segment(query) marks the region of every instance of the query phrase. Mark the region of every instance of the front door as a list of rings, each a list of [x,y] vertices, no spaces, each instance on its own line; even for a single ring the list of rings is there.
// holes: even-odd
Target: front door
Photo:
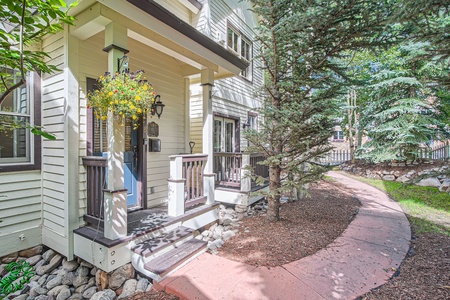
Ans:
[[[139,202],[138,195],[140,194],[138,191],[138,177],[139,161],[140,161],[139,157],[138,134],[138,130],[133,130],[133,125],[131,119],[127,118],[125,122],[125,140],[124,163],[124,186],[127,190],[127,205],[129,209],[139,208]],[[138,127],[142,128],[142,125]]]
[[[144,164],[143,160],[145,156],[144,145],[141,141],[143,136],[143,123],[142,119],[138,122],[142,123],[135,130],[134,128],[132,120],[128,117],[125,121],[125,137],[124,158],[124,186],[127,190],[127,208],[132,210],[141,208],[143,201],[142,197],[144,169]],[[90,116],[92,129],[92,133],[88,142],[88,155],[101,156],[107,157],[107,120],[98,119],[94,117],[92,112],[90,112]],[[95,89],[96,80],[88,78],[87,83],[88,91]]]

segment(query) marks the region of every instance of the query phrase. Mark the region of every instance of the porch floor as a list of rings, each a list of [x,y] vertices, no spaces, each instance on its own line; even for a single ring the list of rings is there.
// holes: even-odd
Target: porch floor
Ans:
[[[215,203],[211,204],[208,204],[197,206],[186,211],[183,215],[176,217],[167,216],[167,206],[162,206],[128,213],[127,220],[127,236],[119,239],[113,240],[104,237],[103,230],[97,230],[96,228],[89,226],[85,226],[74,230],[74,233],[96,242],[109,248],[134,239],[135,238],[178,222],[181,222],[194,216],[202,213],[205,211],[213,209],[219,206],[219,203]]]

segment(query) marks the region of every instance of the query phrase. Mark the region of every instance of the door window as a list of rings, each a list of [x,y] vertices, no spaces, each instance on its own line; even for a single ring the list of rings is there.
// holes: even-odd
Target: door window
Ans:
[[[219,117],[215,117],[214,122],[214,135],[213,139],[214,141],[213,145],[214,149],[214,152],[235,152],[235,142],[236,138],[235,135],[236,121],[232,119],[225,118]]]

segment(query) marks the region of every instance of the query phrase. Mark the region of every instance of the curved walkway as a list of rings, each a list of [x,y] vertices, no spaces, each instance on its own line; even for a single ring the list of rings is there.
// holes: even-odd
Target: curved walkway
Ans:
[[[328,172],[329,176],[352,189],[362,204],[358,214],[341,236],[325,248],[312,255],[276,268],[256,267],[233,261],[215,255],[203,254],[155,286],[159,289],[163,289],[184,299],[270,300],[275,299],[354,299],[383,284],[393,275],[407,253],[411,234],[409,223],[398,204],[381,191],[337,172]]]

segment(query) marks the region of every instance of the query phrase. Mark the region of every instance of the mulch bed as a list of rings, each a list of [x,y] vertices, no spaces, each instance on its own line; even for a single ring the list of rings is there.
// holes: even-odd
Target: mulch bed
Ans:
[[[265,266],[269,267],[280,266],[312,254],[325,247],[339,237],[356,215],[359,205],[359,201],[352,197],[350,192],[338,188],[333,184],[323,181],[311,187],[310,192],[310,197],[302,200],[283,204],[280,211],[281,221],[273,223],[266,223],[265,214],[259,214],[243,220],[236,236],[226,242],[224,246],[219,249],[218,255],[233,260],[256,266]]]

